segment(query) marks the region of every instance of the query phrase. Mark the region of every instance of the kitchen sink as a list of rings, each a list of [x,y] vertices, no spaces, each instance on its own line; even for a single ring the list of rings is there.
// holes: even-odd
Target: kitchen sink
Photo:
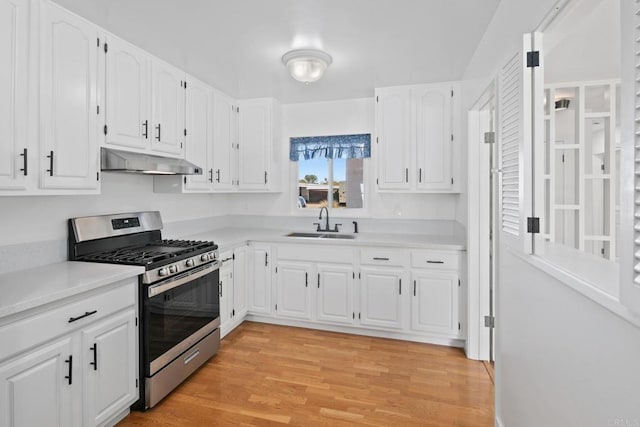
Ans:
[[[348,240],[355,239],[356,236],[347,234],[325,234],[315,233],[297,232],[293,232],[286,235],[286,237],[307,238],[318,238],[341,239],[346,239]]]

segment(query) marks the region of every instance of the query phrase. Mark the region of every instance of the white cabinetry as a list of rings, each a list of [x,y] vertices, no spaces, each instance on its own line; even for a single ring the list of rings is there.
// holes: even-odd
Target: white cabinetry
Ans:
[[[217,91],[214,96],[213,119],[213,152],[212,167],[213,187],[214,191],[227,191],[237,188],[237,129],[237,112],[232,99]]]
[[[221,335],[224,336],[231,330],[230,326],[233,322],[233,252],[231,251],[220,253],[222,264],[219,271],[219,289],[220,307],[221,329]]]
[[[381,328],[402,329],[404,325],[403,318],[404,312],[403,308],[405,299],[402,293],[403,280],[405,274],[403,269],[386,267],[367,267],[361,267],[360,286],[360,325]],[[406,286],[406,278],[404,281]]]
[[[248,257],[249,253],[247,245],[234,249],[233,255],[234,259],[233,266],[234,273],[233,290],[233,316],[242,319],[246,316],[248,308],[247,301],[247,277],[249,265],[248,264]]]
[[[332,323],[352,325],[355,319],[354,298],[354,276],[353,266],[347,265],[317,264],[317,311],[316,317],[318,321]]]
[[[83,297],[75,297],[65,303],[55,303],[49,308],[38,309],[26,317],[0,319],[0,341],[14,344],[0,349],[0,426],[23,426],[46,425],[60,426],[81,425],[88,426],[114,423],[138,398],[138,374],[137,277],[108,286]]]
[[[185,190],[191,192],[211,191],[213,179],[212,152],[212,137],[213,91],[205,84],[193,79],[189,79],[186,96],[186,127],[187,131],[186,140],[185,159],[202,168],[202,175],[196,175],[186,176],[184,182]]]
[[[157,59],[152,62],[152,121],[153,125],[151,147],[153,151],[169,154],[178,157],[183,157],[183,143],[185,135],[185,74],[180,70]]]
[[[309,282],[310,277],[313,272],[313,265],[310,263],[294,261],[278,261],[277,267],[276,284],[276,303],[275,308],[277,317],[284,317],[296,319],[311,320],[311,304]]]
[[[460,137],[459,83],[452,82],[426,85],[407,86],[376,89],[376,135],[375,154],[378,158],[377,187],[378,191],[439,192],[458,192],[458,170],[459,142],[455,139]]]
[[[92,24],[47,1],[43,1],[41,10],[40,41],[40,114],[41,126],[40,137],[42,150],[40,153],[41,187],[49,189],[98,189],[98,151],[97,100],[99,59],[97,43],[99,36],[98,28]]]
[[[261,190],[266,191],[274,188],[272,183],[274,176],[272,169],[274,150],[274,146],[278,141],[279,106],[274,99],[254,99],[240,102],[238,123],[239,135],[239,146],[238,150],[239,162],[239,190]]]
[[[149,149],[151,133],[150,135],[149,64],[149,58],[144,52],[132,45],[114,36],[108,36],[105,43],[108,48],[106,55],[105,123],[107,124],[107,131],[105,137],[105,145],[120,148],[128,148],[144,150]]]
[[[250,247],[250,262],[248,288],[248,309],[249,313],[271,314],[271,285],[272,281],[271,266],[271,249],[269,245],[253,244]]]
[[[35,159],[29,141],[27,132],[28,114],[29,40],[29,17],[30,9],[28,0],[0,0],[0,118],[0,185],[0,189],[15,190],[21,190],[26,188],[26,178],[29,173],[35,173],[37,166],[32,165],[30,171],[28,161]]]

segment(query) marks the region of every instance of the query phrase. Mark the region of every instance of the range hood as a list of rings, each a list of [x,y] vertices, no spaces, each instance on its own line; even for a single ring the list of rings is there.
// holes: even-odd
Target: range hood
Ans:
[[[101,148],[101,170],[107,172],[122,172],[155,175],[201,175],[203,169],[185,160],[174,158],[131,152],[106,148]]]

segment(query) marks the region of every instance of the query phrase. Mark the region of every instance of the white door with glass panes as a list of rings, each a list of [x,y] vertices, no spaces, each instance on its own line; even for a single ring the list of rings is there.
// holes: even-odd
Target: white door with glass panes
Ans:
[[[64,427],[75,425],[77,421],[74,412],[74,401],[78,398],[75,391],[82,382],[79,365],[80,361],[74,353],[74,343],[69,336],[55,341],[38,349],[20,355],[0,365],[0,425],[15,427],[47,426]]]
[[[278,317],[283,317],[308,320],[311,319],[310,292],[310,277],[313,272],[313,268],[311,264],[302,262],[279,261],[277,266],[276,279],[276,299],[275,312]]]
[[[239,155],[239,190],[267,190],[269,186],[271,162],[272,126],[272,119],[273,107],[271,101],[256,100],[241,103],[239,107]]]
[[[458,325],[458,295],[459,281],[456,273],[438,272],[418,272],[414,271],[412,275],[413,283],[411,312],[412,316],[411,326],[413,330],[443,334],[451,336],[457,336],[459,332]]]
[[[213,186],[214,190],[228,190],[233,188],[235,183],[235,179],[236,150],[234,147],[237,142],[237,131],[235,128],[237,114],[232,99],[218,92],[214,93],[213,120],[213,142],[212,146],[213,152],[212,166]]]
[[[451,155],[452,151],[452,97],[453,91],[450,85],[425,85],[412,89],[412,100],[415,113],[415,118],[417,169],[415,179],[417,190],[450,190],[453,186],[452,163]]]
[[[408,292],[408,283],[404,280],[405,274],[403,269],[395,268],[363,267],[360,274],[360,324],[367,326],[396,329],[403,329],[404,302],[403,291],[403,281],[405,286],[404,293]]]
[[[319,264],[317,267],[317,272],[315,277],[317,289],[317,320],[324,322],[352,325],[355,317],[354,310],[354,274],[352,266],[340,265]]]
[[[40,140],[42,149],[39,162],[41,181],[41,187],[49,189],[98,189],[98,142],[97,101],[99,49],[96,42],[99,36],[98,28],[87,21],[49,2],[44,1],[41,10],[40,43]]]
[[[248,273],[248,246],[244,246],[239,248],[234,249],[234,255],[233,268],[234,272],[233,289],[233,308],[232,310],[234,318],[242,318],[246,315],[248,307],[247,297]]]
[[[186,127],[187,133],[186,138],[185,159],[201,168],[202,174],[186,176],[185,191],[202,192],[210,191],[212,187],[213,175],[211,156],[212,152],[212,125],[211,127],[213,100],[213,91],[206,85],[193,79],[189,79],[186,94]]]
[[[27,130],[28,112],[28,96],[29,36],[30,32],[29,19],[30,8],[28,0],[0,0],[0,115],[1,119],[0,124],[0,189],[24,189],[26,185],[26,180],[29,173],[37,173],[37,166],[33,163],[29,168],[29,160],[35,160],[34,154],[28,144]]]
[[[108,48],[105,58],[106,64],[106,117],[107,133],[105,137],[105,144],[114,146],[141,149],[149,148],[152,137],[149,106],[149,59],[144,52],[132,45],[114,36],[109,36],[106,40]]]
[[[114,409],[125,406],[136,400],[137,394],[138,337],[136,322],[136,310],[132,307],[123,312],[98,322],[82,332],[83,353],[84,357],[82,361],[86,375],[84,395],[85,400],[84,425],[99,425],[113,417]]]
[[[180,156],[183,154],[183,147],[185,124],[185,76],[182,71],[158,60],[152,60],[152,115],[153,129],[151,129],[151,146],[154,151]]]
[[[375,151],[378,158],[377,187],[382,190],[391,189],[411,189],[410,174],[415,173],[410,168],[412,146],[411,121],[411,90],[407,88],[389,88],[376,90],[376,130]]]

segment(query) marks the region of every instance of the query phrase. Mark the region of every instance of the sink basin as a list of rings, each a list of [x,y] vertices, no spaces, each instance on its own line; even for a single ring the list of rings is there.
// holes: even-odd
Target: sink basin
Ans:
[[[325,234],[315,233],[297,232],[293,232],[286,235],[287,237],[306,238],[318,238],[341,239],[345,239],[349,240],[354,239],[357,236],[345,234]]]

